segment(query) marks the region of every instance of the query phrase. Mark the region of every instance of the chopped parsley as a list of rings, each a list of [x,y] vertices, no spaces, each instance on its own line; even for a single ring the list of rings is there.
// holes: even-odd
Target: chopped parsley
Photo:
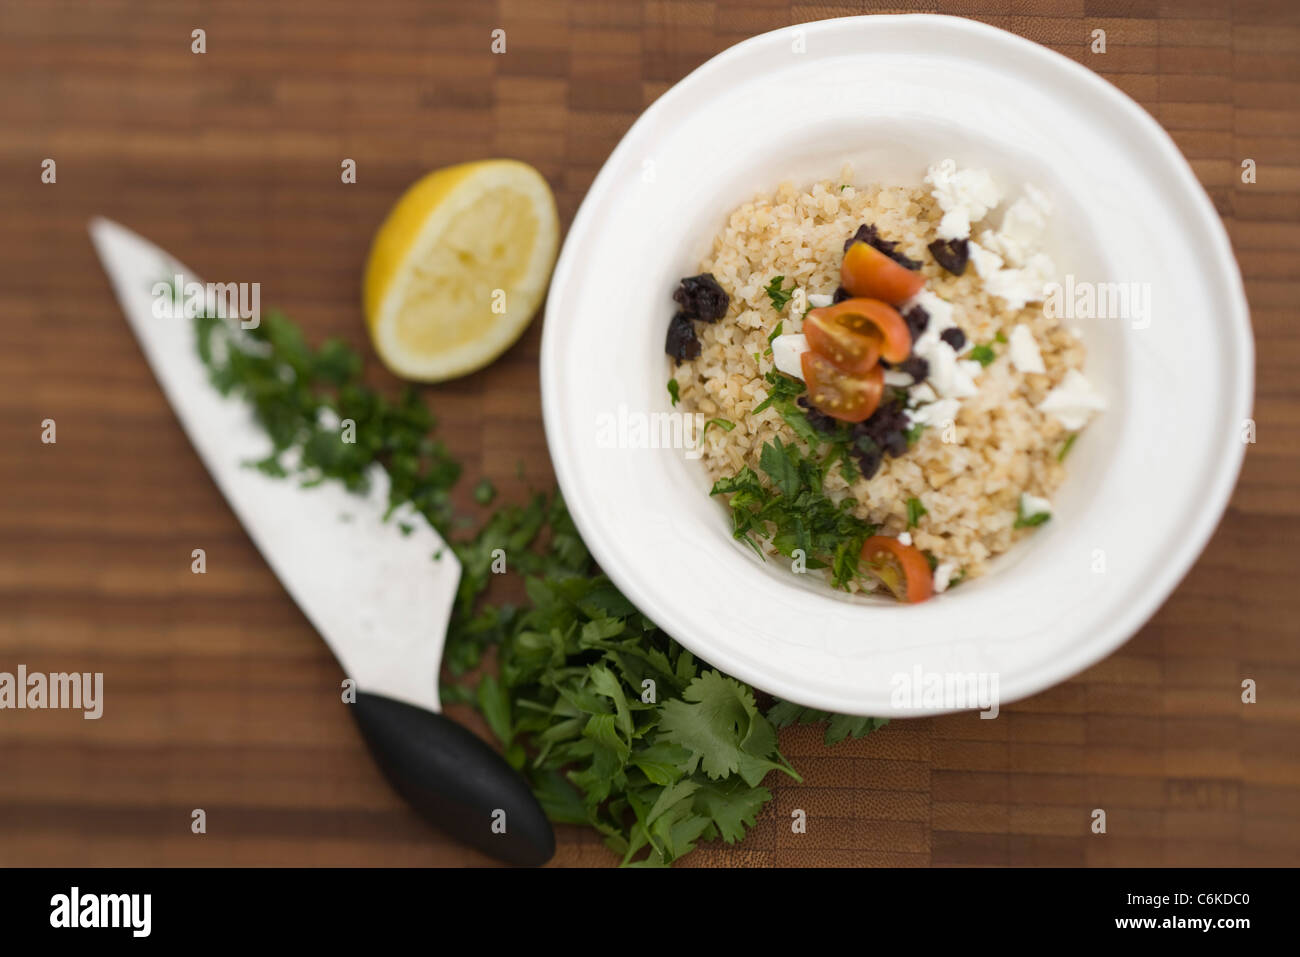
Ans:
[[[1017,529],[1027,527],[1035,527],[1043,524],[1051,518],[1051,512],[1039,512],[1026,516],[1023,510],[1023,499],[1017,504],[1017,517],[1013,527]]]
[[[670,378],[667,383],[667,390],[670,397],[672,406],[676,406],[680,400],[679,389],[679,384],[675,378]]]
[[[746,465],[736,475],[717,480],[710,494],[728,496],[727,503],[732,513],[734,538],[747,542],[760,556],[764,553],[761,542],[768,541],[778,553],[793,559],[795,550],[800,549],[807,569],[830,568],[833,587],[844,588],[858,576],[858,561],[863,542],[875,532],[877,527],[851,514],[852,499],[835,502],[824,494],[824,481],[828,462],[819,462],[777,438],[763,446],[758,464],[761,475]]]
[[[991,346],[984,344],[973,347],[970,351],[969,358],[979,362],[985,368],[997,358]]]
[[[995,335],[995,341],[1001,344],[1006,344],[1008,340],[1004,333],[999,330]]]
[[[699,443],[702,446],[709,427],[716,425],[724,431],[729,432],[735,428],[735,423],[722,418],[711,418],[705,424],[700,434]]]
[[[394,401],[363,382],[361,357],[337,339],[312,349],[289,319],[270,311],[249,335],[261,346],[245,351],[229,325],[207,316],[196,320],[198,351],[217,389],[246,399],[268,436],[269,452],[253,465],[271,474],[296,477],[305,484],[336,480],[355,493],[365,491],[370,467],[380,463],[390,475],[389,512],[408,504],[437,528],[463,565],[442,660],[450,681],[442,686],[443,703],[472,705],[482,713],[510,764],[519,770],[552,821],[593,827],[625,866],[667,866],[705,840],[742,841],[773,795],[761,783],[771,770],[801,780],[779,750],[776,730],[792,723],[827,722],[826,743],[866,735],[885,723],[880,719],[824,714],[779,701],[764,713],[750,687],[703,664],[637,610],[595,566],[559,494],[534,493],[525,504],[499,504],[473,534],[456,534],[466,519],[452,509],[451,494],[461,470],[444,445],[432,437],[434,418],[413,388]],[[808,529],[796,536],[819,547],[847,530],[857,537],[866,526],[838,513],[828,500],[799,493],[767,516],[808,503]],[[520,605],[492,603],[485,596],[498,548],[509,553],[511,575],[522,577],[524,599]],[[782,449],[781,460],[766,460],[786,488],[792,490],[791,468],[802,481],[815,466]],[[343,443],[330,417],[355,419],[357,443]],[[473,491],[482,505],[496,491],[484,480]],[[497,672],[473,677],[494,650]],[[838,566],[849,559],[839,552],[828,555]],[[656,690],[649,703],[641,698],[650,685]],[[753,494],[775,495],[759,483]]]
[[[783,311],[793,295],[793,286],[789,292],[782,290],[782,285],[785,277],[779,275],[772,278],[765,290],[775,310],[779,313]]]
[[[772,332],[767,338],[768,346],[764,352],[764,356],[771,356],[773,351],[772,344],[776,338],[782,334],[783,322],[779,320]]]
[[[1063,462],[1077,439],[1079,434],[1078,432],[1072,432],[1065,440],[1056,457],[1058,462]]]
[[[778,729],[794,725],[802,725],[826,722],[827,726],[823,739],[825,744],[832,745],[851,737],[856,738],[888,724],[889,719],[830,714],[819,710],[808,708],[786,701],[779,701],[768,713],[768,717]]]
[[[920,518],[928,513],[928,511],[917,497],[910,497],[907,502],[907,514],[908,518],[907,525],[909,529],[916,526]]]

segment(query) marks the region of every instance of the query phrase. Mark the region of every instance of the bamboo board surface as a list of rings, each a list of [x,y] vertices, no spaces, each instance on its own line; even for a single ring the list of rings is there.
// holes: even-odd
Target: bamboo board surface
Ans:
[[[605,158],[642,109],[707,57],[755,33],[800,21],[867,12],[863,4],[669,0],[501,0],[497,2],[198,0],[5,1],[0,11],[0,490],[0,670],[104,671],[106,717],[85,722],[77,712],[0,712],[0,865],[480,865],[485,859],[424,828],[377,775],[338,697],[340,669],[259,557],[189,446],[123,321],[84,231],[89,216],[103,213],[139,231],[209,278],[247,277],[317,339],[338,334],[365,348],[357,298],[361,266],[372,232],[399,191],[427,169],[489,155],[513,155],[535,164],[553,185],[566,225]],[[1300,70],[1300,9],[1287,2],[1144,2],[1140,0],[970,0],[914,8],[972,16],[1031,38],[1083,63],[1135,98],[1172,133],[1225,219],[1245,276],[1257,342],[1257,434],[1225,520],[1178,592],[1130,643],[1083,675],[982,722],[972,714],[894,723],[863,741],[823,748],[818,728],[786,731],[781,744],[805,783],[768,779],[775,797],[744,844],[704,846],[683,865],[1294,864],[1300,861],[1300,594],[1295,582],[1300,521]],[[536,387],[540,324],[487,371],[429,391],[446,440],[466,465],[465,491],[483,474],[509,499],[532,485],[551,484]],[[592,833],[562,827],[556,864],[602,865],[613,861]],[[1255,678],[1260,702],[1240,704],[1240,681]],[[190,574],[192,548],[207,549],[207,575]],[[489,53],[490,31],[507,29],[507,54]],[[342,158],[357,160],[357,185],[340,184]],[[190,810],[205,808],[209,833],[191,834]],[[1107,834],[1090,833],[1091,809],[1107,809]],[[208,53],[190,53],[191,29],[206,29]],[[57,420],[57,445],[38,441],[44,418]],[[57,159],[57,184],[40,183],[40,162]],[[790,833],[793,810],[808,812],[808,834]],[[1258,182],[1240,182],[1242,159],[1257,161]],[[1106,30],[1107,52],[1088,51],[1092,30]]]

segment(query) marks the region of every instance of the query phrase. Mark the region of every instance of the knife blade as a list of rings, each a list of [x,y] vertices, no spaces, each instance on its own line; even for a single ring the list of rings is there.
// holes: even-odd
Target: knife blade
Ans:
[[[389,480],[381,465],[372,465],[368,492],[357,495],[330,481],[308,488],[248,466],[270,452],[270,440],[242,398],[224,396],[210,384],[207,371],[198,354],[194,320],[159,306],[159,285],[177,277],[202,285],[194,274],[158,247],[113,221],[97,217],[90,224],[91,237],[123,312],[157,380],[199,456],[265,560],[357,686],[353,714],[386,776],[425,818],[499,858],[515,863],[542,863],[552,855],[554,840],[549,824],[525,783],[494,750],[468,731],[439,714],[438,675],[445,635],[461,572],[456,556],[422,514],[406,505],[387,518]]]

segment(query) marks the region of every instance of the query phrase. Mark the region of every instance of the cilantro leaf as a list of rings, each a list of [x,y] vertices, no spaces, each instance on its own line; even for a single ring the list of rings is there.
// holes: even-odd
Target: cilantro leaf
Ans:
[[[776,733],[770,722],[759,712],[752,693],[748,688],[716,671],[707,671],[691,682],[680,698],[665,702],[659,724],[659,738],[681,746],[690,754],[683,771],[693,773],[698,766],[710,778],[718,780],[737,772],[749,787],[756,787],[770,770],[780,770],[797,780],[802,780],[779,756]]]
[[[850,738],[859,739],[887,724],[890,719],[834,714],[805,707],[779,699],[766,714],[777,729],[798,725],[828,723],[823,742],[829,746]]]
[[[792,297],[793,287],[790,292],[783,291],[782,286],[785,276],[774,276],[765,289],[773,307],[778,313],[782,312]]]
[[[916,526],[920,518],[928,513],[928,511],[917,497],[910,497],[907,501],[907,526],[909,529]]]

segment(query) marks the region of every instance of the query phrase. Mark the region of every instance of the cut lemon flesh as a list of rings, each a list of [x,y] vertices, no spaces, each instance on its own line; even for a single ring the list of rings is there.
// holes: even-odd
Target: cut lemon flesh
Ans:
[[[529,165],[514,160],[488,160],[437,170],[418,181],[399,199],[376,234],[367,263],[363,288],[363,307],[373,343],[382,360],[397,376],[420,381],[439,381],[463,375],[487,365],[518,339],[539,307],[556,257],[559,229],[553,195],[542,176]]]

